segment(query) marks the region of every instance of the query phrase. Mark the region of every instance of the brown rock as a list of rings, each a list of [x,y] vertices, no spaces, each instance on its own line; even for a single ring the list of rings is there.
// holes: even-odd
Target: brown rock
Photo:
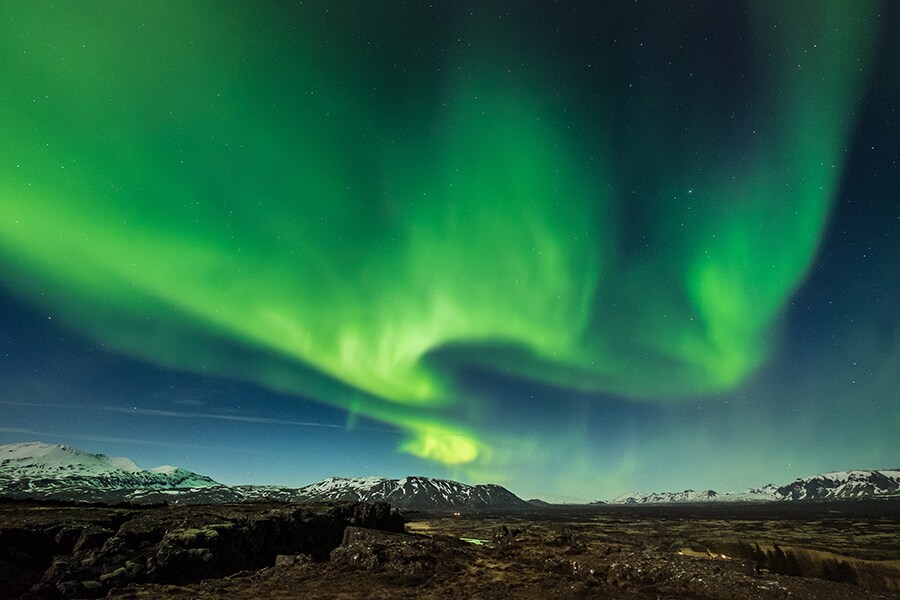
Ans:
[[[306,554],[293,554],[291,555],[277,555],[275,561],[275,567],[283,568],[290,567],[303,566],[311,564],[313,561],[312,557]]]

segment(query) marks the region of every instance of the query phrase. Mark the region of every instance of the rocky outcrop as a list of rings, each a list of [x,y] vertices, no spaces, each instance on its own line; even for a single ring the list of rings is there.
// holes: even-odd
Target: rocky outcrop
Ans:
[[[403,532],[403,519],[388,504],[346,504],[294,505],[262,504],[180,507],[157,507],[139,510],[67,507],[43,507],[39,510],[23,505],[0,507],[0,540],[0,598],[42,599],[102,597],[111,589],[133,583],[161,583],[184,584],[274,565],[279,555],[302,555],[316,561],[328,560],[332,550],[341,544],[348,526]]]
[[[387,532],[357,527],[347,527],[342,545],[331,551],[330,562],[333,567],[352,571],[361,570],[381,572],[410,581],[427,579],[438,569],[444,572],[461,570],[466,562],[471,560],[469,545],[457,539],[444,536],[431,537]]]

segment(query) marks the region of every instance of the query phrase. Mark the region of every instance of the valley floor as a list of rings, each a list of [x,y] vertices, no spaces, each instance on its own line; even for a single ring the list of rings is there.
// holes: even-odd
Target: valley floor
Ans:
[[[383,522],[398,531],[387,514],[338,506],[309,509],[286,505],[133,509],[81,509],[21,507],[0,509],[0,562],[21,525],[52,532],[62,518],[68,528],[77,527],[76,521],[108,529],[112,536],[87,556],[110,570],[129,553],[109,540],[141,544],[149,564],[163,556],[209,566],[225,548],[217,536],[231,536],[232,544],[267,544],[264,531],[278,544],[284,543],[277,531],[296,532],[299,525],[318,523],[328,547],[308,545],[315,557],[280,546],[278,556],[267,565],[222,576],[211,571],[205,579],[174,581],[151,577],[153,570],[140,572],[130,581],[101,574],[103,585],[82,586],[73,597],[104,597],[117,599],[306,598],[566,598],[738,600],[763,599],[837,600],[900,599],[900,518],[893,503],[821,505],[803,508],[745,507],[588,507],[540,511],[529,514],[407,515],[406,534],[372,530]],[[62,597],[57,587],[38,585],[20,598]],[[348,526],[340,542],[331,533],[338,526]],[[166,531],[150,533],[160,524]],[[265,552],[276,552],[270,543]],[[9,520],[19,516],[16,527]]]

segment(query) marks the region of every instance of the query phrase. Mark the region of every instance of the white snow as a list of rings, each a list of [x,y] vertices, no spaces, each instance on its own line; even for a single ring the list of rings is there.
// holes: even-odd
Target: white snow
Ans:
[[[163,465],[150,469],[151,472],[160,474],[164,474],[169,475],[184,472],[184,469],[177,467],[169,465]]]
[[[892,496],[900,496],[900,470],[857,470],[832,472],[805,478],[799,478],[786,486],[779,486],[768,484],[760,488],[753,488],[740,492],[730,492],[718,494],[711,498],[705,493],[698,494],[689,489],[683,492],[641,493],[624,493],[608,502],[612,504],[679,502],[723,502],[778,501],[814,499],[818,500],[848,498]]]
[[[68,446],[29,442],[30,443],[14,444],[0,446],[0,464],[6,469],[13,468],[31,473],[35,476],[55,472],[64,471],[69,475],[101,475],[126,471],[141,471],[130,459],[112,459],[102,454],[90,454]]]
[[[47,489],[58,490],[67,486],[74,486],[105,490],[139,488],[173,488],[218,485],[213,480],[180,468],[168,466],[150,470],[143,470],[131,459],[84,452],[69,446],[31,442],[0,446],[0,490],[25,488],[34,490]]]
[[[143,470],[139,466],[130,459],[125,457],[109,457],[108,460],[109,464],[119,469],[129,472],[138,472]]]
[[[309,485],[297,490],[298,495],[311,500],[339,500],[386,501],[398,506],[414,504],[420,506],[485,506],[494,502],[493,493],[501,496],[496,502],[516,502],[516,497],[511,494],[508,498],[502,498],[503,487],[486,485],[472,486],[447,480],[416,476],[409,476],[398,479],[390,479],[379,477],[352,478],[334,477]]]

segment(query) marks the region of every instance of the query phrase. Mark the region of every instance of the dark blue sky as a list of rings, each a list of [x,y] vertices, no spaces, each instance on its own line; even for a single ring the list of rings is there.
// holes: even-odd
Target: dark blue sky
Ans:
[[[845,23],[854,34],[835,33],[774,2],[738,12],[710,5],[673,10],[660,1],[526,11],[497,1],[471,11],[385,10],[368,26],[364,15],[329,17],[324,9],[246,11],[195,5],[152,22],[206,48],[182,60],[211,74],[188,86],[177,55],[134,66],[157,83],[159,114],[136,113],[148,88],[122,76],[107,98],[105,84],[88,82],[67,102],[66,52],[91,31],[79,17],[55,9],[39,27],[37,9],[20,7],[0,32],[4,51],[30,52],[46,37],[60,53],[0,62],[27,79],[18,87],[0,75],[0,115],[16,121],[20,134],[0,142],[0,392],[0,444],[38,440],[132,458],[144,468],[173,463],[228,483],[302,485],[333,475],[426,475],[503,483],[522,496],[609,497],[625,491],[700,488],[735,490],[830,470],[900,467],[900,13],[896,2],[814,4],[824,23]],[[729,269],[714,307],[691,290],[707,236],[713,266]],[[129,54],[156,49],[153,35],[128,42],[102,26],[96,38]],[[466,188],[421,210],[405,207],[403,193],[432,194],[439,184]],[[255,302],[278,308],[283,338],[265,336],[266,321],[246,308]],[[133,257],[157,256],[159,263],[131,279],[114,270]],[[420,342],[416,363],[392,362],[392,372],[366,368]],[[348,322],[362,330],[352,366],[338,340]],[[210,59],[219,26],[238,32],[222,58]],[[231,62],[281,60],[230,81]],[[148,15],[109,6],[94,17],[140,21]],[[323,105],[297,98],[306,84],[332,90]],[[265,158],[221,146],[217,137],[267,148]],[[87,57],[76,68],[116,73],[121,64]],[[206,85],[235,101],[208,114]],[[340,126],[306,127],[326,109],[341,115]],[[28,112],[35,90],[47,91],[48,113]],[[321,353],[280,343],[308,333]],[[166,172],[169,149],[195,164]],[[820,227],[800,217],[818,202],[825,208]],[[25,237],[12,225],[43,214]],[[531,289],[509,287],[511,271],[530,281]],[[197,197],[209,222],[184,208]],[[792,30],[796,48],[767,31]],[[186,14],[209,17],[207,26],[184,24]],[[321,153],[322,167],[290,166]],[[462,141],[440,138],[443,129],[465,131]],[[804,55],[815,48],[832,53],[818,62]],[[217,300],[198,308],[205,285]],[[224,129],[206,125],[213,118],[237,122]],[[723,352],[721,364],[696,349],[701,348]],[[257,199],[279,197],[270,214]],[[838,174],[809,162],[821,155]],[[310,193],[303,185],[321,175],[321,186]],[[393,44],[396,26],[410,46]],[[58,162],[76,173],[62,181]],[[304,234],[315,217],[328,224]],[[283,161],[273,175],[260,165]],[[571,273],[597,278],[594,288]],[[483,105],[459,99],[483,94]],[[247,327],[228,320],[246,313]]]

